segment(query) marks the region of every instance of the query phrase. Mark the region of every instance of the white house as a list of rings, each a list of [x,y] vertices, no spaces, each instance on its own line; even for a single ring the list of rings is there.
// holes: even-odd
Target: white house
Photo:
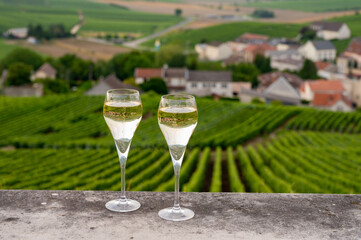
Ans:
[[[199,59],[204,60],[216,61],[223,60],[231,56],[233,52],[232,53],[232,49],[227,43],[215,42],[211,42],[213,43],[205,44],[197,44],[195,47],[195,51],[197,52]]]
[[[302,55],[306,58],[307,58],[315,62],[318,61],[333,61],[336,57],[336,49],[333,44],[329,41],[321,40],[317,40],[315,41],[308,41],[302,46],[301,46],[299,50],[301,54]]]
[[[337,62],[337,66],[338,72],[348,76],[351,78],[356,79],[361,79],[361,37],[357,37],[359,38],[354,38],[343,53],[338,57]]]
[[[284,59],[271,59],[271,63],[270,64],[272,68],[282,71],[288,70],[291,71],[298,71],[302,69],[304,62],[304,60],[303,59],[299,60],[290,58],[286,58]]]
[[[317,21],[319,22],[314,22],[308,27],[311,29],[315,31],[316,31],[317,37],[327,40],[340,39],[338,40],[350,38],[351,34],[351,32],[347,24],[338,22],[333,22]]]
[[[351,103],[343,94],[339,93],[331,93],[333,94],[327,93],[316,93],[312,102],[311,105],[317,108],[322,109],[333,111],[338,111],[349,112],[353,110],[352,104]]]
[[[57,72],[55,68],[54,68],[48,63],[44,63],[37,71],[32,74],[31,79],[33,81],[37,79],[55,79],[56,77]]]
[[[12,28],[10,29],[9,29],[5,32],[4,32],[3,36],[5,37],[9,37],[11,36],[15,38],[26,38],[28,34],[28,29],[26,28]]]
[[[134,89],[139,90],[139,89],[131,85],[125,84],[117,78],[115,74],[111,74],[104,79],[105,78],[100,78],[98,82],[98,83],[85,93],[85,95],[104,95],[107,91],[108,90],[112,89],[121,88]]]
[[[163,78],[166,83],[168,89],[170,93],[181,92],[185,90],[186,88],[186,84],[187,80],[189,77],[189,73],[188,69],[184,68],[165,68],[167,69],[163,69]]]
[[[189,78],[186,85],[186,92],[198,96],[206,96],[213,95],[229,97],[233,97],[232,74],[230,71],[189,71]]]

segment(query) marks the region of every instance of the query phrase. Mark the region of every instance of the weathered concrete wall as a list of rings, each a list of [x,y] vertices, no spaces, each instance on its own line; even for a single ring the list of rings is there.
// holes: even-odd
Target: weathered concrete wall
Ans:
[[[129,197],[137,200],[143,205],[138,211],[127,213],[113,213],[104,208],[105,201],[118,197],[119,192],[83,191],[8,191],[2,190],[0,194],[0,239],[147,239],[252,239],[361,239],[361,195],[276,194],[196,193],[181,193],[181,204],[194,210],[196,214],[194,219],[183,222],[169,222],[159,218],[157,212],[161,209],[172,205],[173,194],[158,192],[129,192]]]

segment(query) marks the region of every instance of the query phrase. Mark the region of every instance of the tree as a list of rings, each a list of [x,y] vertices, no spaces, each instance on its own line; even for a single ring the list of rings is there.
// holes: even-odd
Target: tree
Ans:
[[[170,59],[168,63],[169,67],[185,67],[186,65],[187,56],[185,54],[179,53],[174,55],[170,58]]]
[[[159,94],[167,94],[168,92],[168,90],[165,81],[161,78],[151,78],[150,80],[145,82],[142,84],[141,85],[142,90],[145,91],[153,91]]]
[[[175,10],[175,15],[177,16],[181,16],[182,14],[182,9],[178,8],[176,9]]]
[[[13,50],[8,54],[5,57],[2,61],[2,65],[6,68],[7,68],[11,65],[19,62],[28,65],[32,66],[34,70],[37,70],[43,63],[44,62],[41,56],[35,52],[29,49],[23,48],[17,48]]]
[[[33,69],[31,65],[29,65],[19,62],[11,64],[8,69],[8,74],[7,79],[5,83],[6,86],[18,86],[31,83],[30,76],[32,69]]]
[[[134,75],[134,69],[138,67],[153,67],[154,59],[150,59],[151,54],[138,52],[139,51],[133,51],[129,53],[119,54],[115,55],[112,59],[111,62],[113,70],[116,74],[119,79],[124,79],[130,77]]]
[[[274,12],[268,10],[260,9],[256,9],[252,14],[253,17],[260,18],[274,18]]]
[[[272,69],[270,65],[270,58],[263,57],[265,56],[261,54],[257,54],[255,59],[254,62],[255,66],[258,68],[261,73],[267,73],[272,71]]]
[[[169,45],[162,47],[156,54],[156,63],[158,66],[162,66],[165,64],[167,64],[172,67],[184,67],[186,64],[186,57],[183,53],[180,46],[178,45]]]
[[[313,30],[307,27],[306,27],[302,29],[301,30],[300,34],[302,35],[300,40],[301,42],[305,42],[309,40],[314,40],[316,37],[316,32]]]
[[[39,79],[35,81],[43,84],[44,88],[44,93],[47,94],[55,94],[66,93],[70,92],[70,90],[68,84],[64,81],[66,80],[56,79]]]
[[[318,77],[317,73],[317,69],[316,65],[311,61],[312,60],[306,59],[304,63],[303,67],[300,71],[298,75],[302,78],[305,79],[317,79]]]
[[[254,66],[256,65],[244,63],[239,63],[241,64],[229,66],[232,71],[233,82],[234,81],[252,82],[252,87],[256,87],[258,84],[258,79],[257,77],[259,73],[259,70]]]

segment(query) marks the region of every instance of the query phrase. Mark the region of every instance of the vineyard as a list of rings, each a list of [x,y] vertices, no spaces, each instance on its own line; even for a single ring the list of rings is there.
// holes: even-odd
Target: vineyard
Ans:
[[[182,191],[282,192],[287,193],[361,193],[361,147],[361,135],[361,113],[339,113],[296,107],[256,105],[247,105],[231,101],[215,101],[208,99],[197,99],[199,114],[199,123],[190,141],[182,167],[180,180]],[[103,97],[71,96],[51,96],[40,98],[0,98],[0,189],[65,189],[94,190],[120,190],[120,169],[113,141],[102,116]],[[172,191],[174,187],[173,168],[165,141],[158,127],[156,114],[160,96],[152,94],[143,94],[142,98],[143,104],[143,119],[135,135],[127,163],[127,189],[137,191]]]

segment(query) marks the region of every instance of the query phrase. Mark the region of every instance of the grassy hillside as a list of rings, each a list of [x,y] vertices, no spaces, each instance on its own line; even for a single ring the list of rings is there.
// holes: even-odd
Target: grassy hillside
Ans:
[[[306,108],[245,105],[237,102],[197,99],[199,114],[199,123],[188,146],[181,172],[181,191],[281,192],[310,193],[361,193],[361,158],[359,146],[361,142],[361,113],[348,113],[320,111]],[[119,163],[112,138],[102,115],[103,96],[96,97],[74,96],[50,96],[42,98],[0,98],[0,123],[2,130],[0,134],[0,189],[53,189],[120,190],[120,178]],[[160,96],[144,94],[142,98],[145,116],[135,134],[127,164],[127,189],[141,191],[172,191],[174,187],[173,168],[165,141],[158,126],[156,114]]]
[[[181,20],[182,18],[170,15],[152,14],[133,11],[118,6],[98,3],[88,0],[34,0],[30,1],[20,0],[0,0],[0,32],[4,31],[9,28],[18,27],[25,27],[30,23],[35,24],[39,23],[45,25],[56,23],[63,23],[68,29],[72,26],[77,23],[78,19],[77,12],[82,11],[87,21],[81,30],[85,31],[118,32],[128,32],[148,34],[174,24]]]
[[[282,9],[295,10],[311,12],[339,11],[350,10],[361,9],[361,5],[359,0],[342,0],[344,1],[336,0],[265,0],[263,1],[255,1],[247,3],[242,4],[243,6],[247,6],[265,8],[271,8]]]
[[[163,45],[168,44],[178,44],[184,47],[188,46],[192,48],[194,45],[204,39],[210,41],[226,41],[234,39],[247,32],[262,34],[268,35],[272,37],[285,37],[292,38],[297,36],[298,32],[302,26],[298,24],[279,24],[271,23],[249,22],[239,22],[235,23],[231,23],[218,25],[200,29],[188,30],[183,30],[171,33],[160,38]],[[145,43],[144,45],[150,47],[154,47],[154,39]]]

